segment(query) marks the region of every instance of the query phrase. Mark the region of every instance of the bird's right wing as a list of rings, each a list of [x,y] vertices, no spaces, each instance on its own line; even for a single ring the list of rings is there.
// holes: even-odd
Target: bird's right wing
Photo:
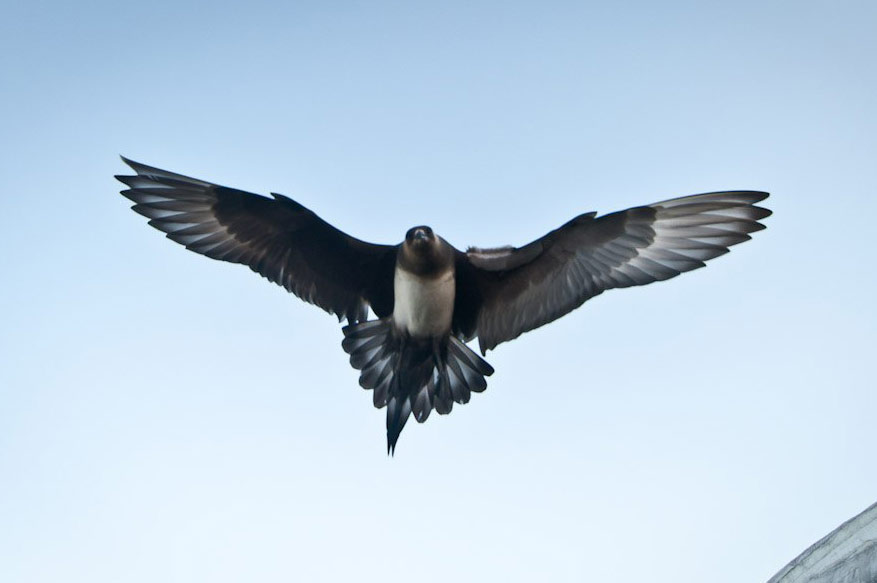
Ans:
[[[457,257],[457,290],[459,311],[455,314],[455,331],[466,339],[477,334],[482,352],[565,315],[589,299],[608,289],[641,285],[667,279],[703,266],[705,261],[728,252],[728,247],[750,239],[749,233],[765,228],[758,221],[770,215],[771,211],[754,205],[768,197],[768,193],[751,191],[728,191],[681,197],[597,217],[595,213],[583,214],[522,248],[471,249]]]
[[[135,203],[133,210],[149,218],[150,225],[166,233],[168,237],[190,250],[215,259],[248,265],[254,271],[285,288],[300,298],[353,323],[365,319],[369,304],[379,317],[387,316],[393,308],[393,274],[397,247],[367,243],[343,233],[297,202],[278,194],[270,198],[218,185],[123,159],[137,174],[115,177],[130,188],[121,193]]]

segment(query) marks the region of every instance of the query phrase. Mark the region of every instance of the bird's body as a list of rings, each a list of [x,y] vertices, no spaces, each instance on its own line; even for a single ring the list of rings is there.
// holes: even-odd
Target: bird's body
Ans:
[[[483,376],[492,374],[494,369],[452,334],[456,302],[456,257],[453,248],[425,225],[409,229],[404,242],[398,248],[393,277],[393,310],[390,316],[382,320],[348,325],[344,328],[345,340],[341,345],[351,356],[351,364],[362,371],[360,383],[364,388],[373,390],[375,407],[388,407],[387,420],[388,449],[392,451],[409,415],[413,413],[417,421],[424,422],[434,407],[440,413],[449,413],[454,402],[466,403],[472,391],[479,392],[487,387]]]
[[[425,225],[410,229],[401,245],[379,245],[363,242],[339,231],[296,202],[277,193],[271,199],[125,160],[138,174],[116,177],[130,188],[121,193],[136,203],[132,209],[150,218],[150,224],[189,249],[212,258],[244,264],[303,299],[347,320],[342,346],[350,355],[351,366],[361,371],[359,385],[372,391],[375,407],[387,407],[387,448],[392,451],[410,414],[423,423],[433,409],[447,415],[455,403],[467,403],[472,393],[483,391],[493,368],[464,343],[478,337],[481,353],[566,314],[607,289],[648,284],[703,266],[705,261],[728,252],[728,247],[750,239],[748,233],[764,228],[758,221],[771,213],[757,205],[768,193],[749,191],[726,191],[678,198],[597,217],[595,213],[583,214],[523,247],[457,250]],[[370,307],[378,319],[366,320]]]
[[[428,238],[434,235],[427,227],[418,227],[412,230],[415,234],[408,236],[400,249],[394,274],[394,304],[392,318],[396,329],[413,337],[420,338],[444,336],[450,333],[454,306],[456,287],[453,252],[451,247],[438,237],[434,242]],[[436,257],[419,255],[414,240],[428,252],[435,246],[439,251]],[[420,233],[424,233],[421,239],[415,239]]]
[[[414,337],[428,337],[446,334],[450,331],[455,293],[455,282],[453,266],[433,278],[426,278],[397,268],[394,276],[394,301],[393,322],[397,329]]]

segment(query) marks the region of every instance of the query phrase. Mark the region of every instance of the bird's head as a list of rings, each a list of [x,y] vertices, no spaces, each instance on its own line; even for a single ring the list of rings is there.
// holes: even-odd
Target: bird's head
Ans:
[[[436,235],[429,226],[417,226],[408,230],[399,253],[399,260],[404,269],[420,275],[425,275],[431,273],[442,273],[453,264],[454,254],[453,248],[440,237]]]
[[[427,226],[417,226],[408,230],[405,237],[405,241],[404,245],[417,254],[421,254],[426,253],[429,249],[434,247],[437,243],[435,234],[431,228]]]

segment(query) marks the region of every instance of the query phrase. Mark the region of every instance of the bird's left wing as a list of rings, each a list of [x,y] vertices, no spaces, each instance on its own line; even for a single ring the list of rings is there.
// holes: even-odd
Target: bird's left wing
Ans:
[[[121,193],[135,203],[133,210],[149,218],[149,224],[192,251],[215,259],[248,265],[251,269],[303,299],[353,323],[365,319],[369,304],[380,318],[392,312],[393,299],[392,278],[397,247],[367,243],[343,233],[297,202],[276,193],[270,198],[222,186],[148,166],[122,158],[137,174],[115,177],[130,188]]]
[[[752,191],[728,191],[682,197],[597,217],[595,213],[583,214],[522,248],[471,249],[457,255],[457,307],[454,325],[456,334],[468,339],[477,334],[482,353],[525,332],[557,319],[607,289],[642,285],[675,277],[681,273],[704,266],[704,262],[727,252],[729,247],[748,240],[750,233],[765,228],[758,221],[770,215],[771,211],[754,205],[767,197],[768,193]]]

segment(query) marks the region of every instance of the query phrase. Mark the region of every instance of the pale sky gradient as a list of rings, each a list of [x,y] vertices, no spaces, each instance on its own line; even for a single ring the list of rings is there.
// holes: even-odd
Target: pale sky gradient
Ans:
[[[90,583],[355,581],[763,582],[816,539],[877,500],[877,422],[874,218],[877,213],[877,5],[873,2],[417,2],[79,3],[6,0],[0,21],[0,268],[0,582]],[[702,270],[644,288],[607,292],[563,319],[487,354],[497,372],[469,404],[405,428],[394,460],[385,456],[384,411],[375,410],[347,361],[336,320],[239,266],[210,261],[163,238],[118,195],[119,156],[259,193],[284,192],[350,233],[374,242],[397,243],[411,225],[427,223],[456,246],[523,244],[584,211],[607,212],[685,194],[728,189],[770,190],[768,229]]]

